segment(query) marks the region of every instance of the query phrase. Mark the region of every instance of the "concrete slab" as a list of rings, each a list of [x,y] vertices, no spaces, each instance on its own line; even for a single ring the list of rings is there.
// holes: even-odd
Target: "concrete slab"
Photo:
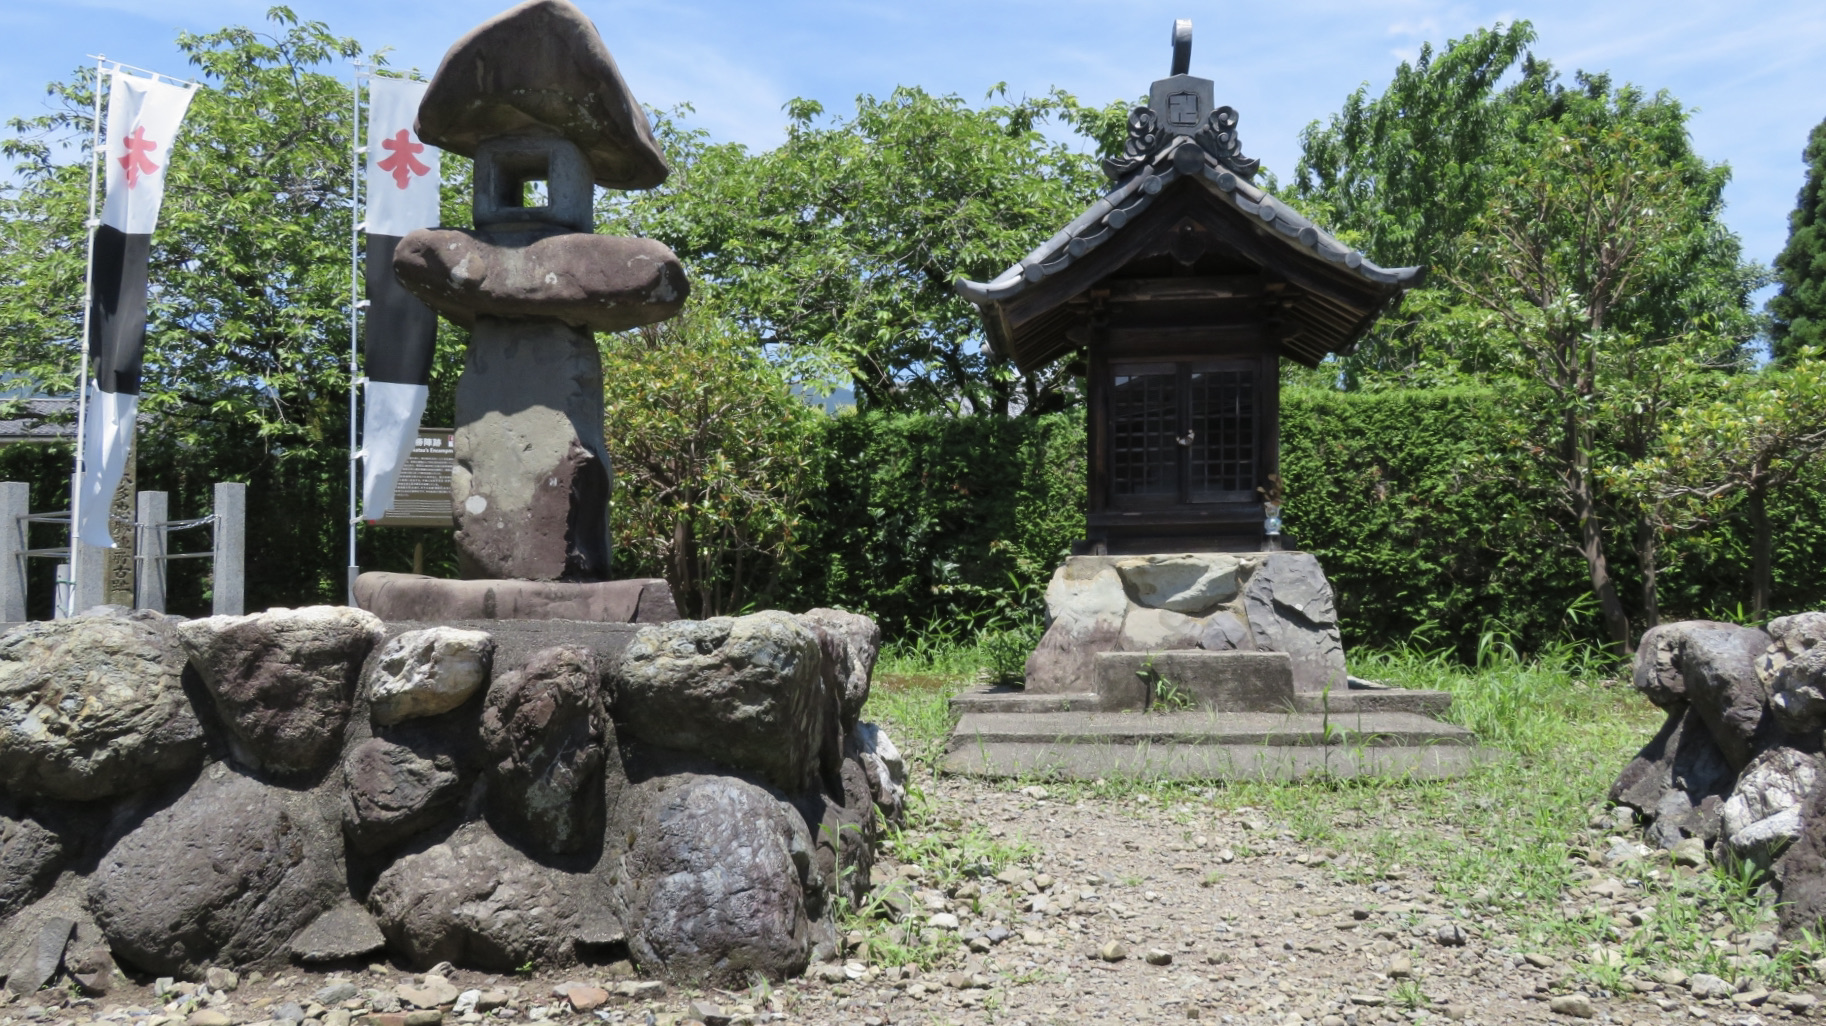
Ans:
[[[954,730],[948,749],[957,751],[985,743],[1022,743],[1067,746],[1084,743],[1204,746],[1394,747],[1436,745],[1471,746],[1476,740],[1465,728],[1409,713],[1366,713],[1329,717],[1300,713],[1227,712],[1200,710],[1181,713],[974,713],[963,715]]]
[[[1051,779],[1291,780],[1325,776],[1336,778],[1371,776],[1386,778],[1443,779],[1461,776],[1497,754],[1489,750],[1466,745],[1439,744],[1408,747],[1280,746],[1089,743],[1059,745],[1010,742],[987,742],[953,750],[942,765],[945,772],[982,777],[1033,777]]]

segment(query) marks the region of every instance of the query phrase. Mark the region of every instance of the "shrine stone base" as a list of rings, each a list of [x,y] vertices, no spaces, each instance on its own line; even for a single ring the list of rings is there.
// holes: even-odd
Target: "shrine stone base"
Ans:
[[[1094,660],[1099,652],[1285,652],[1294,690],[1306,693],[1345,688],[1348,677],[1332,591],[1317,558],[1301,551],[1268,553],[1179,553],[1123,556],[1072,556],[1055,572],[1046,593],[1048,629],[1026,666],[1026,690],[1037,693],[1079,693],[1094,690]]]
[[[1071,557],[1055,574],[1047,593],[1048,629],[1029,661],[1025,688],[983,688],[957,696],[951,706],[959,716],[943,766],[947,772],[996,777],[1035,775],[1087,780],[1117,776],[1186,779],[1290,779],[1317,775],[1450,777],[1466,772],[1489,757],[1468,730],[1436,719],[1451,708],[1450,694],[1390,687],[1348,674],[1331,591],[1317,560],[1308,553],[1196,553]]]

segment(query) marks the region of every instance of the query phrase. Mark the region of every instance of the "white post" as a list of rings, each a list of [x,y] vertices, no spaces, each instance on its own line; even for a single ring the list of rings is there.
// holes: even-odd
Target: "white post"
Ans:
[[[357,547],[357,532],[362,475],[359,448],[360,389],[362,384],[359,372],[360,247],[363,174],[360,101],[362,65],[356,64],[352,77],[351,196],[349,351],[349,495],[347,527],[346,605],[355,606],[355,583],[360,571]]]
[[[137,556],[135,608],[146,609],[162,613],[166,611],[168,578],[166,557],[168,552],[169,493],[160,491],[139,491],[136,497],[135,527]]]
[[[29,484],[22,482],[0,482],[0,622],[21,622],[26,620],[26,558],[22,554],[28,547],[28,525],[24,518],[29,514]]]
[[[71,593],[69,615],[77,615],[107,602],[106,575],[107,550],[83,542],[78,538],[73,538],[71,568]]]
[[[242,615],[245,610],[245,535],[246,485],[242,483],[217,483],[214,487],[213,562],[213,614],[218,615]]]
[[[88,607],[76,605],[84,600],[85,590],[81,585],[91,576],[84,562],[100,562],[99,552],[89,560],[84,559],[83,547],[78,539],[82,501],[82,483],[85,470],[84,450],[87,422],[88,371],[93,294],[93,277],[96,229],[100,226],[96,210],[99,185],[99,164],[101,156],[102,92],[105,75],[105,57],[97,56],[92,113],[92,136],[88,218],[86,222],[87,251],[77,386],[78,414],[71,496],[69,591],[59,587],[56,597],[58,603],[57,616],[69,616]],[[105,575],[98,567],[91,605],[101,600]]]
[[[59,562],[54,569],[53,619],[62,619],[71,615],[69,611],[72,605],[72,597],[71,568],[69,562]]]

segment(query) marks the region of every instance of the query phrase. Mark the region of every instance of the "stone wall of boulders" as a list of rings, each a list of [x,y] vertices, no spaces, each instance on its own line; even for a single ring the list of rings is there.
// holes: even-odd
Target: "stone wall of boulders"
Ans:
[[[1612,802],[1632,809],[1647,824],[1647,838],[1664,849],[1681,849],[1728,864],[1751,862],[1770,871],[1781,896],[1783,930],[1816,929],[1826,914],[1826,793],[1821,792],[1822,733],[1826,728],[1826,613],[1814,612],[1775,619],[1764,630],[1707,620],[1663,624],[1644,633],[1632,672],[1634,688],[1668,714],[1663,727],[1621,774],[1609,793]]]
[[[880,639],[873,621],[832,609],[647,625],[546,621],[387,623],[355,608],[313,607],[188,621],[124,609],[18,627],[0,637],[0,975],[14,992],[33,991],[62,970],[86,989],[105,990],[114,970],[198,978],[207,968],[393,960],[422,969],[442,961],[489,971],[627,958],[652,976],[730,984],[791,975],[836,949],[832,912],[839,895],[866,890],[879,820],[901,815],[903,765],[884,732],[860,720]]]

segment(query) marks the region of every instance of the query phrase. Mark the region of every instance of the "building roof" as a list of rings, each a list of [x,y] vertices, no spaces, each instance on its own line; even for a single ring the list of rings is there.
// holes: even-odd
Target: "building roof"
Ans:
[[[0,444],[17,442],[38,443],[68,442],[75,437],[76,402],[72,399],[44,398],[0,401],[0,422]]]
[[[1390,304],[1424,277],[1421,267],[1383,268],[1251,182],[1259,163],[1241,154],[1233,108],[1211,106],[1212,82],[1182,73],[1190,50],[1190,24],[1176,27],[1175,76],[1154,83],[1149,105],[1132,111],[1124,156],[1102,162],[1115,185],[1089,209],[990,282],[956,281],[957,292],[980,308],[991,342],[1025,370],[1033,370],[1085,343],[1080,316],[1061,316],[1063,306],[1086,295],[1147,251],[1145,243],[1181,231],[1207,237],[1200,245],[1220,249],[1237,264],[1253,267],[1259,286],[1229,289],[1231,297],[1261,304],[1263,283],[1271,293],[1282,354],[1312,367],[1331,352],[1348,352]],[[1192,274],[1196,255],[1182,260],[1181,274]],[[1234,285],[1248,274],[1226,277]]]

